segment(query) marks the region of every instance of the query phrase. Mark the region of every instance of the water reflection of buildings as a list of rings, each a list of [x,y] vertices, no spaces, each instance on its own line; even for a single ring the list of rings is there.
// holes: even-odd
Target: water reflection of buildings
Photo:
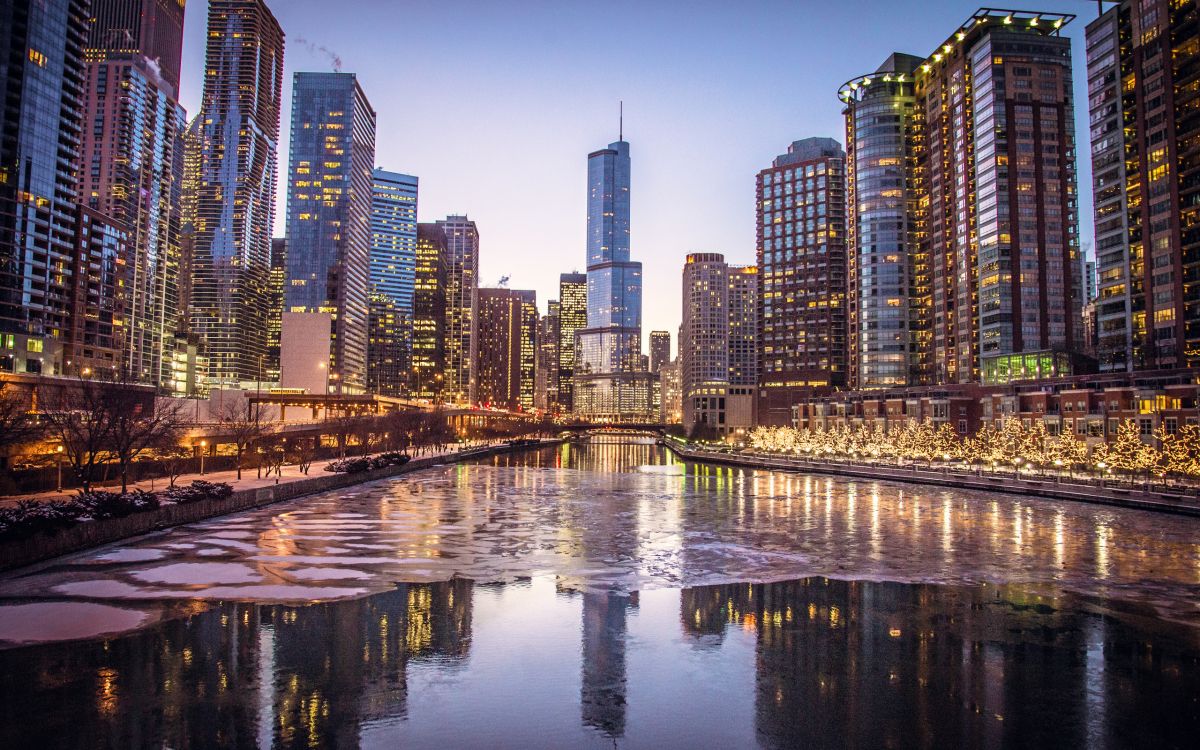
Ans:
[[[638,606],[637,594],[608,593],[584,593],[583,598],[582,627],[582,683],[580,701],[581,719],[584,725],[594,728],[613,738],[623,737],[625,726],[626,698],[626,620],[628,611]]]
[[[29,747],[35,736],[58,738],[63,746],[160,747],[354,747],[363,724],[374,719],[405,717],[407,709],[406,667],[409,661],[436,656],[444,670],[466,657],[471,641],[471,582],[459,580],[427,585],[400,585],[393,591],[368,598],[299,607],[240,604],[196,605],[196,612],[167,620],[156,627],[98,644],[63,644],[3,653],[4,674],[0,686],[0,748]],[[33,725],[23,717],[40,717]]]
[[[641,439],[633,437],[606,437],[600,436],[580,444],[563,444],[559,446],[540,450],[496,455],[491,460],[491,465],[499,467],[536,468],[562,468],[601,473],[623,473],[633,471],[642,466],[668,465],[678,463],[673,454],[655,445],[653,439]]]
[[[965,588],[839,581],[818,578],[782,583],[699,587],[682,591],[680,617],[684,633],[702,643],[717,643],[734,627],[754,634],[756,641],[756,735],[764,747],[1087,746],[1097,737],[1123,736],[1166,746],[1189,741],[1170,735],[1173,712],[1195,712],[1191,700],[1200,684],[1196,669],[1200,657],[1135,639],[1116,620],[1051,603],[1012,585]]]

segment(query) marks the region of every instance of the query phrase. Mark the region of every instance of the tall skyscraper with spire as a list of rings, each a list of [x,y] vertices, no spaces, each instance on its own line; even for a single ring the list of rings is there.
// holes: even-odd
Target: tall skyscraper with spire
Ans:
[[[574,381],[574,405],[577,415],[596,420],[644,419],[650,412],[650,378],[641,362],[641,306],[642,268],[640,262],[630,261],[630,183],[631,163],[628,142],[623,140],[623,127],[618,140],[588,156],[587,249],[587,327],[579,332]]]

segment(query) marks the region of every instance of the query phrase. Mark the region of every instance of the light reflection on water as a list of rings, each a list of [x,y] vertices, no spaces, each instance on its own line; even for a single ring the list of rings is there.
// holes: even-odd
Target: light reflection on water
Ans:
[[[221,603],[109,641],[60,644],[0,651],[0,747],[27,747],[35,738],[62,747],[461,747],[629,746],[902,747],[1142,745],[1185,748],[1199,731],[1200,655],[1187,629],[1144,627],[1095,613],[1069,596],[1050,606],[1018,587],[849,582],[819,578],[768,584],[733,584],[627,593],[571,592],[550,577],[522,583],[477,586],[468,581],[399,586],[368,598],[302,606]]]
[[[683,463],[651,444],[555,448],[421,473],[181,528],[0,582],[0,608],[17,602],[85,599],[150,613],[152,626],[107,640],[0,649],[0,747],[20,747],[34,728],[65,746],[425,746],[653,745],[886,746],[1181,744],[1199,727],[1200,521],[1072,503]],[[284,604],[297,599],[338,599],[305,606]]]

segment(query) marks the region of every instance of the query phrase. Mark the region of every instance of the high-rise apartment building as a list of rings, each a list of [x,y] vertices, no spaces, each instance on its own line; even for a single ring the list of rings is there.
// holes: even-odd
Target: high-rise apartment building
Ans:
[[[399,311],[411,313],[415,266],[418,194],[419,181],[417,177],[376,168],[373,172],[372,194],[370,280],[372,290],[389,296],[396,301]]]
[[[559,322],[558,359],[558,402],[559,410],[571,414],[574,409],[574,374],[578,333],[587,327],[587,274],[565,273],[559,276]]]
[[[212,379],[222,384],[256,379],[266,357],[271,241],[277,174],[277,156],[283,76],[284,34],[263,0],[209,0],[205,74],[201,109],[199,175],[196,182],[196,214],[191,242],[192,284],[189,327],[204,340]]]
[[[561,310],[558,300],[550,300],[547,305],[547,313],[539,319],[537,335],[537,355],[535,371],[535,384],[534,407],[546,411],[560,411],[558,370],[559,334]]]
[[[410,359],[407,344],[411,342],[411,319],[401,312],[395,300],[390,296],[374,290],[369,296],[367,386],[368,392],[396,398],[405,394]]]
[[[447,278],[446,260],[448,244],[442,225],[433,223],[418,223],[414,279],[411,368],[408,381],[408,392],[412,397],[440,400],[444,395],[445,377]]]
[[[531,410],[534,406],[535,378],[538,319],[535,291],[486,288],[476,290],[476,335],[471,338],[471,359],[474,374],[470,399],[471,403],[514,410]]]
[[[932,363],[929,322],[931,282],[928,259],[920,242],[920,196],[913,184],[923,119],[916,106],[914,73],[924,60],[916,56],[894,53],[871,76],[870,85],[859,85],[862,76],[842,89],[846,130],[846,200],[851,209],[847,230],[848,312],[849,355],[847,362],[847,384],[859,389],[877,389],[920,385],[929,381]]]
[[[463,215],[453,215],[435,223],[440,229],[444,243],[443,264],[445,271],[443,378],[443,395],[450,402],[465,402],[470,400],[472,375],[472,346],[475,314],[474,303],[479,273],[479,234],[475,223]]]
[[[1192,114],[1200,102],[1194,79],[1200,60],[1200,15],[1196,3],[1171,0],[1126,0],[1109,9],[1087,27],[1087,54],[1098,283],[1096,306],[1096,354],[1100,371],[1119,371],[1200,365],[1200,233],[1194,228],[1200,221],[1193,189],[1200,180],[1200,165],[1192,154],[1200,140],[1200,122]]]
[[[115,377],[123,377],[124,373],[128,316],[126,287],[129,277],[126,261],[129,257],[131,238],[126,225],[112,220],[107,214],[79,205],[77,209],[73,228],[75,247],[69,272],[68,325],[63,344],[63,361],[70,364],[65,371],[75,375],[106,372]]]
[[[264,371],[265,380],[276,382],[280,380],[282,318],[285,302],[285,292],[287,281],[287,238],[273,238],[271,248],[271,262],[269,278],[269,301],[267,325],[267,350]]]
[[[679,345],[680,379],[682,395],[682,423],[686,429],[698,435],[726,436],[755,426],[755,340],[759,313],[757,267],[729,266],[720,253],[697,253],[688,255],[683,271],[683,320]]]
[[[383,329],[373,326],[368,345],[368,391],[396,396],[404,392],[411,363],[413,300],[416,261],[418,177],[377,169],[373,173],[371,224],[370,280],[371,290],[370,306],[372,319],[377,322],[395,319],[395,325],[391,328],[397,340],[382,339]]]
[[[659,421],[663,424],[681,424],[683,419],[681,372],[681,360],[678,355],[674,360],[662,365],[659,371],[660,385],[660,404]]]
[[[845,186],[845,154],[837,141],[830,138],[807,138],[794,143],[757,176],[757,247],[759,319],[759,415],[765,424],[788,424],[791,403],[812,388],[845,385],[847,365],[847,308]]]
[[[70,325],[69,300],[76,247],[75,236],[77,191],[74,176],[79,153],[84,70],[82,59],[89,5],[85,0],[62,0],[50,3],[39,0],[9,0],[0,5],[0,82],[4,104],[0,111],[0,370],[53,374],[63,372],[62,344]]]
[[[1066,374],[1076,366],[1081,303],[1070,41],[1058,33],[1073,15],[980,9],[917,67],[907,56],[894,55],[880,71],[845,83],[838,94],[847,105],[848,133],[852,143],[855,201],[897,233],[887,235],[881,258],[870,241],[879,226],[870,215],[855,225],[854,251],[856,347],[867,352],[855,362],[857,384],[880,388],[901,377],[899,364],[885,373],[870,367],[870,351],[892,345],[887,336],[871,337],[874,314],[886,307],[906,311],[910,348],[916,340],[921,355],[906,362],[906,379],[943,383],[994,382]],[[903,239],[908,266],[902,275],[888,268],[887,250]],[[874,295],[875,269],[892,277],[891,290],[908,294]],[[906,167],[903,187],[883,184],[895,179],[893,159]],[[872,107],[890,102],[897,111],[892,116],[873,111]],[[902,204],[906,213],[903,227],[894,219]]]
[[[668,363],[672,360],[671,349],[671,335],[669,331],[656,330],[649,333],[649,369],[651,373],[657,373],[663,365]]]
[[[588,155],[587,248],[587,326],[578,333],[572,393],[575,414],[599,420],[641,419],[650,416],[649,376],[641,365],[641,318],[642,264],[630,260],[630,177],[631,163],[628,143],[622,139]]]
[[[354,73],[295,73],[293,86],[287,223],[288,279],[285,289],[285,309],[291,313],[330,314],[333,325],[329,368],[342,390],[361,392],[366,388],[368,323],[372,234],[371,229],[376,116]]]
[[[86,62],[83,122],[76,181],[81,202],[124,224],[128,230],[127,257],[120,259],[126,278],[121,291],[125,298],[124,351],[117,364],[127,377],[168,390],[173,376],[172,359],[180,316],[181,240],[184,111],[177,102],[185,6],[175,0],[93,0],[84,56]]]
[[[194,251],[198,212],[200,169],[203,142],[201,117],[197,114],[188,124],[182,135],[183,171],[181,180],[180,273],[178,283],[179,307],[177,325],[178,332],[184,334],[185,340],[189,338],[199,342],[199,336],[192,331],[190,315],[194,273]],[[206,369],[200,376],[206,380],[208,373]],[[207,368],[207,357],[202,361]]]

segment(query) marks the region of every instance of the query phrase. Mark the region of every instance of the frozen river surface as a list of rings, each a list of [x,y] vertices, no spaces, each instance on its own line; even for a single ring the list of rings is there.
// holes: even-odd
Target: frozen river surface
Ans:
[[[679,463],[653,444],[591,444],[444,467],[171,530],[0,579],[0,712],[41,712],[67,746],[161,745],[206,747],[203,732],[232,731],[230,746],[415,745],[681,744],[712,719],[710,738],[774,745],[844,745],[860,710],[896,715],[852,742],[864,746],[1040,744],[1061,713],[1066,739],[1124,745],[1120,710],[1165,714],[1154,737],[1168,747],[1199,726],[1200,520],[1039,499]],[[526,695],[573,702],[573,721],[512,719],[521,712],[493,697],[503,668]],[[127,712],[130,696],[159,711],[151,727]],[[626,652],[643,655],[653,678],[626,676]],[[353,664],[346,685],[330,683],[339,655]],[[685,711],[669,697],[708,684]],[[47,704],[78,702],[59,726]],[[464,706],[474,712],[468,722],[437,723]],[[14,713],[0,739],[22,740]],[[564,665],[546,659],[561,649],[570,684],[555,682]],[[1130,688],[1139,691],[1138,706],[1114,699]],[[145,666],[135,679],[121,652]],[[749,708],[730,687],[748,684]],[[1068,695],[1073,703],[1056,710],[1050,697]],[[825,705],[828,722],[804,714]],[[237,682],[240,696],[217,700]],[[1125,683],[1104,676],[1118,667]],[[207,710],[215,724],[196,723]]]

